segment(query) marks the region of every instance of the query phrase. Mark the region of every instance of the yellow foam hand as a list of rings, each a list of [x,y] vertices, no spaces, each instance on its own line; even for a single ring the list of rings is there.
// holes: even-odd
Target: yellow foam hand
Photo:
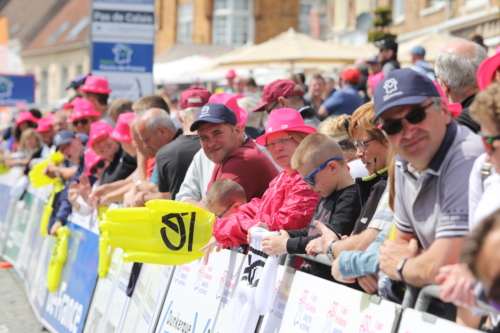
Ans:
[[[53,209],[52,205],[56,194],[61,191],[64,187],[64,182],[63,184],[62,180],[58,179],[59,180],[55,183],[51,193],[44,206],[43,214],[42,217],[40,225],[40,233],[42,237],[48,234],[47,228],[49,223],[50,217],[52,213]]]
[[[109,251],[108,238],[109,234],[108,231],[102,231],[99,238],[99,247],[98,270],[98,274],[100,278],[105,278],[107,275],[109,269],[111,257],[114,250]],[[101,206],[98,210],[98,221],[102,221],[106,220],[106,212],[108,208],[107,206]]]
[[[136,208],[120,208],[109,210],[106,214],[107,219],[103,220],[99,225],[102,232],[108,231],[108,242],[110,246],[122,248],[124,252],[123,257],[124,262],[138,262],[169,265],[180,265],[201,258],[204,252],[198,252],[211,239],[215,215],[191,204],[167,200],[152,200],[146,203],[146,207]]]
[[[53,178],[49,177],[43,173],[47,167],[49,162],[55,164],[59,164],[63,162],[64,156],[61,152],[57,151],[52,153],[48,159],[34,165],[32,169],[29,173],[30,182],[35,188],[49,185],[55,183],[58,179],[57,177]]]
[[[56,291],[60,283],[63,268],[67,258],[68,252],[68,246],[70,231],[68,227],[64,226],[57,230],[57,240],[54,246],[51,256],[48,268],[47,277],[47,287],[50,292]]]
[[[10,170],[9,166],[8,168],[4,162],[0,162],[0,174],[2,174],[6,173]]]

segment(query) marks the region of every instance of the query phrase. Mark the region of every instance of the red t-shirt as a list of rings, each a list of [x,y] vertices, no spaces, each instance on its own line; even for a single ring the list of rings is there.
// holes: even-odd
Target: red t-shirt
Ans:
[[[244,188],[247,198],[248,203],[252,198],[261,198],[264,193],[268,188],[271,181],[278,175],[278,171],[272,162],[256,145],[253,139],[248,139],[244,144],[230,153],[222,165],[216,165],[213,171],[212,176],[208,185],[207,192],[213,183],[219,179],[230,179],[241,185]]]
[[[154,169],[156,165],[156,158],[150,158],[146,160],[146,176],[149,180],[150,179],[153,173]]]

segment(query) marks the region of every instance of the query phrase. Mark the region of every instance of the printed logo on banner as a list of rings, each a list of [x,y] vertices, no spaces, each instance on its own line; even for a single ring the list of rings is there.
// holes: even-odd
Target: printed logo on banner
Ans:
[[[304,290],[302,295],[299,301],[298,308],[294,320],[294,326],[299,326],[299,329],[306,332],[310,332],[313,316],[316,312],[316,303],[318,299],[316,295],[312,294],[309,299],[309,290]]]
[[[13,83],[11,78],[3,76],[0,76],[0,98],[7,98],[12,96],[12,90],[14,86],[14,83]]]
[[[47,313],[54,317],[58,322],[72,333],[76,333],[82,320],[83,309],[83,305],[71,297],[66,293],[67,287],[67,282],[63,281],[61,284],[60,289],[54,293],[50,293],[47,301],[46,308]]]
[[[348,313],[348,309],[344,307],[342,307],[340,311],[338,310],[339,306],[338,302],[332,302],[332,304],[329,311],[328,310],[326,322],[323,332],[331,332],[332,330],[332,326],[335,324],[341,326],[345,328],[347,324],[347,322],[346,317]]]
[[[199,292],[200,294],[207,295],[208,289],[211,281],[213,277],[211,274],[212,274],[213,268],[212,266],[208,266],[203,263],[202,263],[198,271],[197,279],[194,285],[194,290]]]
[[[281,296],[280,289],[282,282],[282,280],[279,280],[275,289],[275,295],[273,300],[273,304],[271,309],[270,311],[271,315],[275,310],[277,306],[279,300]]]
[[[131,63],[133,51],[129,44],[119,43],[117,43],[113,49],[112,48],[112,52],[116,55],[115,56],[114,60],[117,64],[122,65]]]
[[[224,294],[225,284],[226,279],[228,271],[226,270],[225,270],[222,275],[219,284],[218,289],[216,293],[216,298],[217,300],[221,298],[222,298],[223,294]]]
[[[116,43],[98,42],[93,42],[93,49],[92,70],[96,71],[134,73],[152,73],[153,45],[151,44],[142,44],[124,43],[120,42]]]
[[[384,326],[383,323],[382,323],[377,320],[373,320],[371,316],[367,314],[363,319],[360,328],[359,333],[370,333],[381,332]],[[375,321],[374,322],[373,326],[372,323],[373,321]]]
[[[182,286],[185,286],[187,278],[187,275],[190,271],[191,269],[187,264],[179,266],[181,268],[177,270],[176,271],[174,282]]]

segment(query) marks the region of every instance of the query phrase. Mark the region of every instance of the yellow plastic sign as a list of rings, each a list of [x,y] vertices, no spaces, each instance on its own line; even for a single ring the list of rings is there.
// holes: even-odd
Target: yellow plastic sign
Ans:
[[[57,177],[53,178],[48,176],[43,173],[46,168],[49,162],[55,164],[59,164],[63,162],[64,156],[61,152],[57,151],[52,153],[48,159],[34,165],[32,169],[29,174],[30,183],[36,188],[49,185],[55,183],[58,179]]]
[[[63,268],[67,258],[68,252],[68,246],[70,231],[68,227],[64,226],[57,230],[57,240],[54,246],[51,256],[48,268],[47,277],[47,287],[50,292],[55,292],[57,289],[60,283]]]
[[[152,200],[146,203],[146,207],[136,208],[118,208],[110,210],[106,213],[107,220],[103,221],[99,224],[102,233],[108,231],[108,242],[110,246],[122,248],[124,252],[123,257],[124,262],[137,262],[168,265],[178,265],[187,263],[202,257],[204,252],[198,252],[212,238],[213,224],[216,215],[190,204],[168,200]]]
[[[53,207],[52,207],[55,196],[58,192],[62,191],[64,187],[63,181],[57,178],[57,182],[54,185],[51,193],[44,206],[43,214],[42,217],[40,225],[40,233],[42,237],[48,234],[47,228],[49,223],[50,217],[52,213]]]

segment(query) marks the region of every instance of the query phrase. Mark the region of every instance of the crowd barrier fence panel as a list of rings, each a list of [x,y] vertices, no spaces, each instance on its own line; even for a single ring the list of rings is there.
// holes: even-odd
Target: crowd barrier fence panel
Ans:
[[[449,332],[458,333],[465,333],[480,332],[477,330],[466,327],[444,319],[442,319],[428,313],[418,311],[414,309],[407,308],[403,310],[398,332],[401,333],[419,333],[423,332],[430,333],[430,332],[435,333]]]

